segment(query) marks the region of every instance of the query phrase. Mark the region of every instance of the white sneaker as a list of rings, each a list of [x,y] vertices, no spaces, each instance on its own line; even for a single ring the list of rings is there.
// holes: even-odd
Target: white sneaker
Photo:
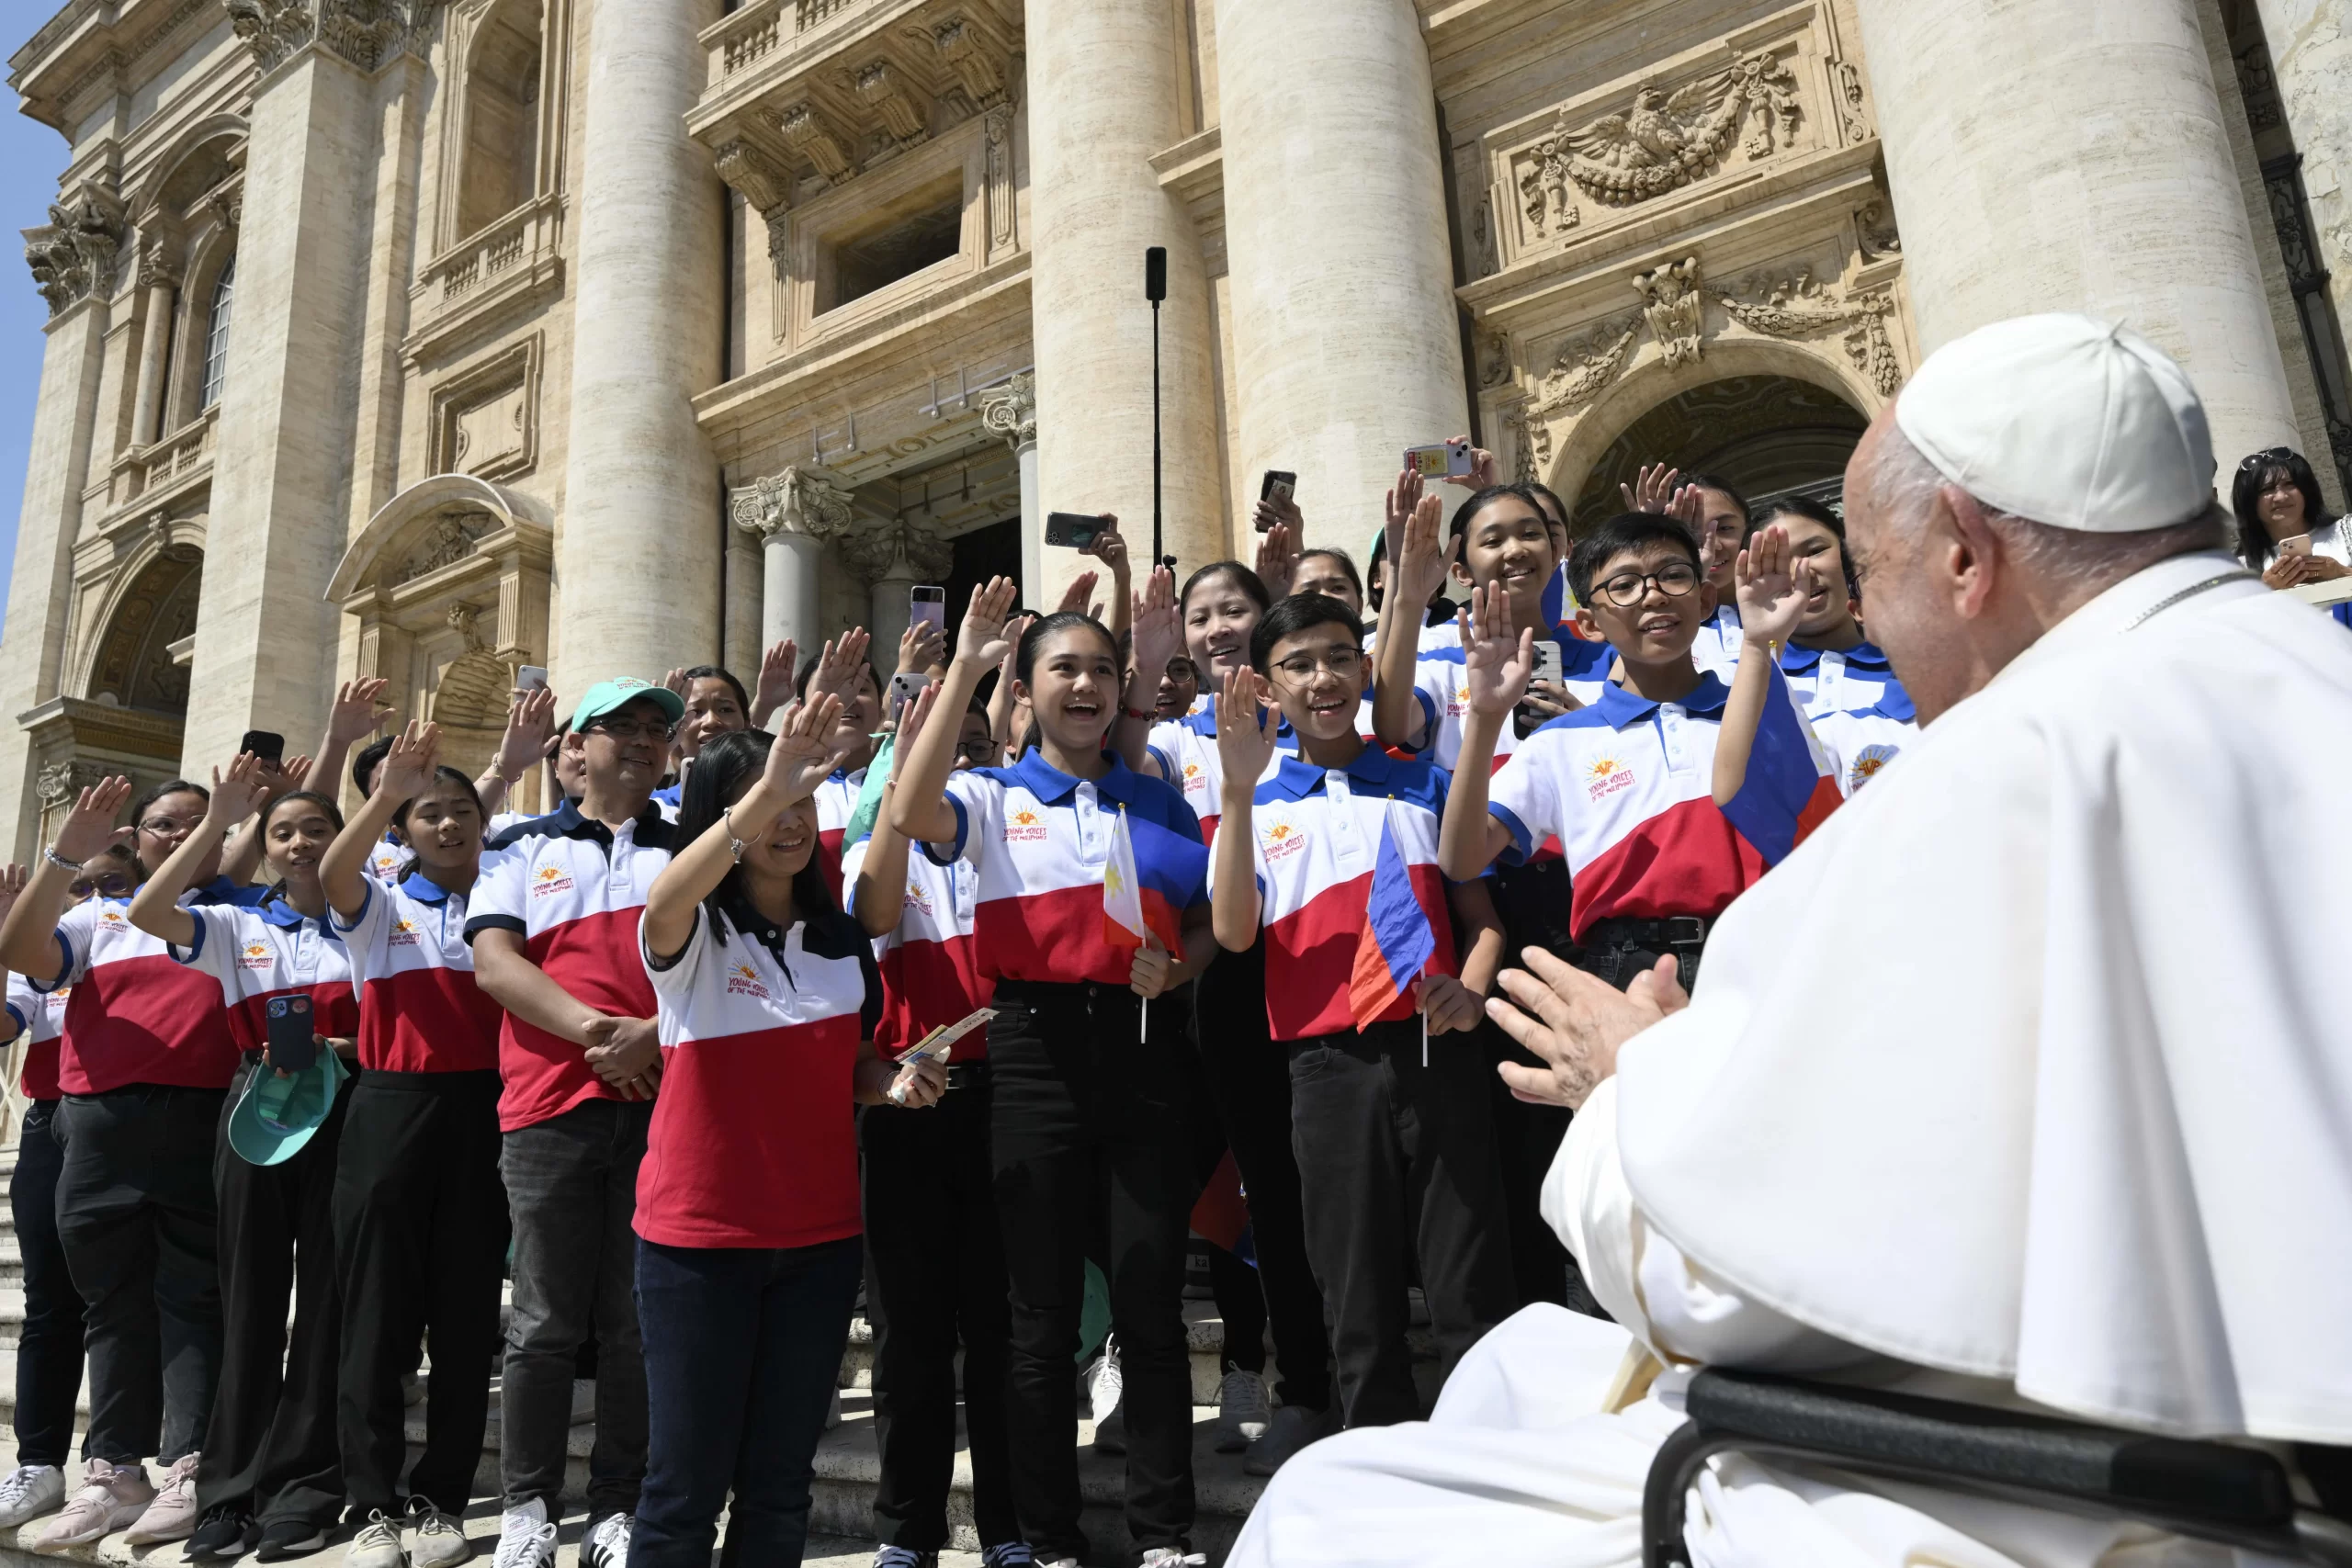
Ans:
[[[344,1562],[345,1568],[410,1568],[409,1560],[403,1548],[400,1523],[380,1510],[370,1512],[368,1522],[346,1548]]]
[[[85,1483],[66,1500],[65,1507],[47,1524],[30,1550],[44,1555],[60,1555],[78,1546],[89,1544],[138,1520],[156,1497],[156,1489],[147,1481],[143,1466],[136,1463],[117,1467],[100,1459],[86,1461]]]
[[[1215,1450],[1223,1453],[1239,1453],[1265,1432],[1272,1416],[1265,1382],[1261,1373],[1237,1368],[1227,1371],[1219,1389],[1219,1415],[1216,1427]]]
[[[582,1568],[627,1568],[634,1517],[628,1514],[614,1514],[600,1521],[582,1542],[580,1555]]]
[[[557,1526],[548,1518],[544,1501],[534,1499],[520,1507],[506,1510],[502,1514],[500,1537],[493,1559],[493,1568],[548,1568],[556,1554]]]
[[[1140,1561],[1140,1568],[1204,1568],[1208,1559],[1202,1553],[1187,1553],[1172,1548],[1157,1548],[1145,1551]]]
[[[420,1497],[411,1498],[407,1517],[413,1543],[408,1558],[408,1568],[450,1568],[472,1560],[473,1548],[466,1537],[460,1521]]]
[[[64,1499],[64,1475],[61,1467],[51,1465],[19,1466],[0,1481],[0,1529],[14,1529],[61,1507]]]
[[[1089,1393],[1091,1412],[1095,1425],[1094,1447],[1097,1452],[1115,1456],[1126,1452],[1121,1401],[1123,1381],[1115,1337],[1106,1340],[1104,1353],[1085,1373]]]

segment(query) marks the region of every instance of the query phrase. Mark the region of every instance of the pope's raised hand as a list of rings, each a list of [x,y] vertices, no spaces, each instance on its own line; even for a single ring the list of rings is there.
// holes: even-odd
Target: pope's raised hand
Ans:
[[[839,696],[830,693],[800,705],[775,736],[763,769],[763,781],[775,795],[779,808],[811,796],[854,744],[854,738],[836,737],[843,705]]]
[[[1533,668],[1533,627],[1514,631],[1508,594],[1498,586],[1473,589],[1469,606],[1458,614],[1469,705],[1476,712],[1494,717],[1508,714],[1523,700]]]
[[[1798,574],[1787,528],[1776,522],[1755,533],[1735,560],[1734,576],[1744,641],[1758,645],[1785,645],[1801,622],[1812,586]]]
[[[1251,792],[1276,751],[1280,713],[1268,705],[1268,683],[1252,670],[1242,669],[1230,671],[1216,696],[1217,748],[1222,773],[1228,786]]]
[[[1000,577],[974,588],[966,615],[959,626],[956,653],[958,661],[968,661],[981,669],[996,665],[1012,650],[1005,634],[1007,617],[1012,614],[1017,598],[1017,590],[1011,578]]]

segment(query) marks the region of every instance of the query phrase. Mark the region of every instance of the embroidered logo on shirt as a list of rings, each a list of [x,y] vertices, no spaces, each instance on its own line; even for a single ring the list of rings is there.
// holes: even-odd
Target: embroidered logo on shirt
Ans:
[[[416,946],[420,941],[414,922],[403,917],[395,922],[390,940],[390,946]]]
[[[245,944],[241,951],[239,962],[242,968],[256,970],[268,968],[271,964],[271,953],[266,944],[257,942]]]
[[[1307,835],[1286,821],[1277,821],[1266,829],[1263,852],[1269,862],[1287,857],[1302,850]]]
[[[1201,772],[1200,765],[1196,762],[1188,761],[1183,767],[1182,773],[1184,780],[1188,783],[1199,775]]]
[[[727,990],[729,995],[742,995],[763,1000],[770,998],[770,992],[754,969],[746,963],[737,962],[729,966]]]
[[[572,880],[560,866],[542,866],[536,872],[532,893],[534,897],[571,889],[573,886]]]
[[[1856,756],[1849,773],[1849,792],[1860,788],[1886,766],[1899,752],[1899,747],[1880,743],[1867,746]]]
[[[100,918],[102,924],[113,926],[120,926],[126,923],[126,919],[122,913],[109,908],[102,911]]]
[[[1039,814],[1024,808],[1012,812],[1004,834],[1005,841],[1041,841],[1048,838],[1048,830],[1042,823]]]
[[[927,916],[931,915],[933,911],[927,889],[919,883],[910,880],[907,886],[903,908],[916,910]]]
[[[1589,763],[1586,770],[1589,797],[1595,801],[1631,786],[1635,777],[1627,766],[1614,758],[1604,755]]]

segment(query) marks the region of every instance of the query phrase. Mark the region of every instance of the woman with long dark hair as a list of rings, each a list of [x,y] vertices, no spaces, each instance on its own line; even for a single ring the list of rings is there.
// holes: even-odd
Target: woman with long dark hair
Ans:
[[[1147,1568],[1182,1559],[1193,1518],[1189,1374],[1182,1303],[1187,1222],[1197,1187],[1186,1128],[1186,1076],[1156,998],[1193,975],[1212,947],[1198,822],[1173,786],[1138,774],[1105,745],[1125,678],[1110,630],[1082,613],[1057,612],[1033,622],[1019,641],[1012,677],[1032,707],[1038,742],[1015,766],[953,772],[956,729],[935,722],[918,736],[890,801],[894,827],[938,858],[968,860],[979,874],[974,928],[978,969],[996,984],[988,1049],[993,1082],[989,1134],[1013,1314],[1009,1410],[1014,1500],[1024,1539],[1049,1566],[1086,1557],[1075,1449],[1077,1352],[1089,1236],[1104,1230],[1114,1330],[1123,1348],[1127,1530]],[[974,591],[934,711],[958,713],[1003,655],[1015,587],[1001,578]],[[1109,939],[1130,919],[1144,925],[1136,946]]]
[[[2275,590],[2338,579],[2352,571],[2352,517],[2337,518],[2329,514],[2314,469],[2301,454],[2281,446],[2251,454],[2241,462],[2232,484],[2231,503],[2237,528],[2236,552],[2249,569],[2262,572],[2266,582]]]
[[[206,1514],[189,1545],[193,1557],[234,1556],[259,1545],[268,1561],[320,1549],[342,1516],[344,1487],[334,1419],[342,1303],[334,1274],[331,1197],[344,1111],[352,1086],[344,1077],[323,1120],[291,1155],[261,1166],[232,1146],[225,1115],[216,1160],[224,1340],[220,1384],[197,1477],[197,1501]],[[284,1069],[272,1061],[267,1010],[272,999],[300,995],[311,1004],[314,1051],[351,1055],[359,1027],[358,1005],[343,942],[329,921],[318,864],[345,822],[332,800],[300,789],[264,801],[263,761],[248,752],[216,777],[203,824],[133,897],[129,912],[132,924],[164,942],[173,958],[217,981],[244,1061],[230,1092],[231,1110],[259,1076]],[[205,838],[235,830],[257,807],[264,864],[274,879],[262,905],[188,907],[178,900],[203,867]],[[287,1323],[289,1296],[295,1312],[289,1348]]]
[[[810,797],[842,758],[841,702],[829,694],[794,713],[779,736],[744,729],[707,745],[685,784],[674,857],[652,883],[639,927],[641,955],[656,993],[663,1072],[638,1185],[636,1293],[647,1374],[650,1444],[628,1560],[635,1568],[707,1568],[721,1509],[729,1509],[728,1561],[790,1568],[800,1562],[808,1533],[814,1452],[830,1409],[863,1263],[854,1103],[933,1104],[944,1085],[944,1071],[931,1063],[898,1069],[861,1043],[870,997],[878,1010],[868,939],[839,908],[817,860],[817,818]]]

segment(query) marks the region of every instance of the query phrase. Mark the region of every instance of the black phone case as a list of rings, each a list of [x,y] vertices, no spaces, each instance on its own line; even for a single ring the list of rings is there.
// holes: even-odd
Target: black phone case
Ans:
[[[290,1073],[305,1070],[315,1061],[317,1049],[312,1008],[308,996],[296,995],[271,998],[267,1007],[266,1035],[270,1066]]]

